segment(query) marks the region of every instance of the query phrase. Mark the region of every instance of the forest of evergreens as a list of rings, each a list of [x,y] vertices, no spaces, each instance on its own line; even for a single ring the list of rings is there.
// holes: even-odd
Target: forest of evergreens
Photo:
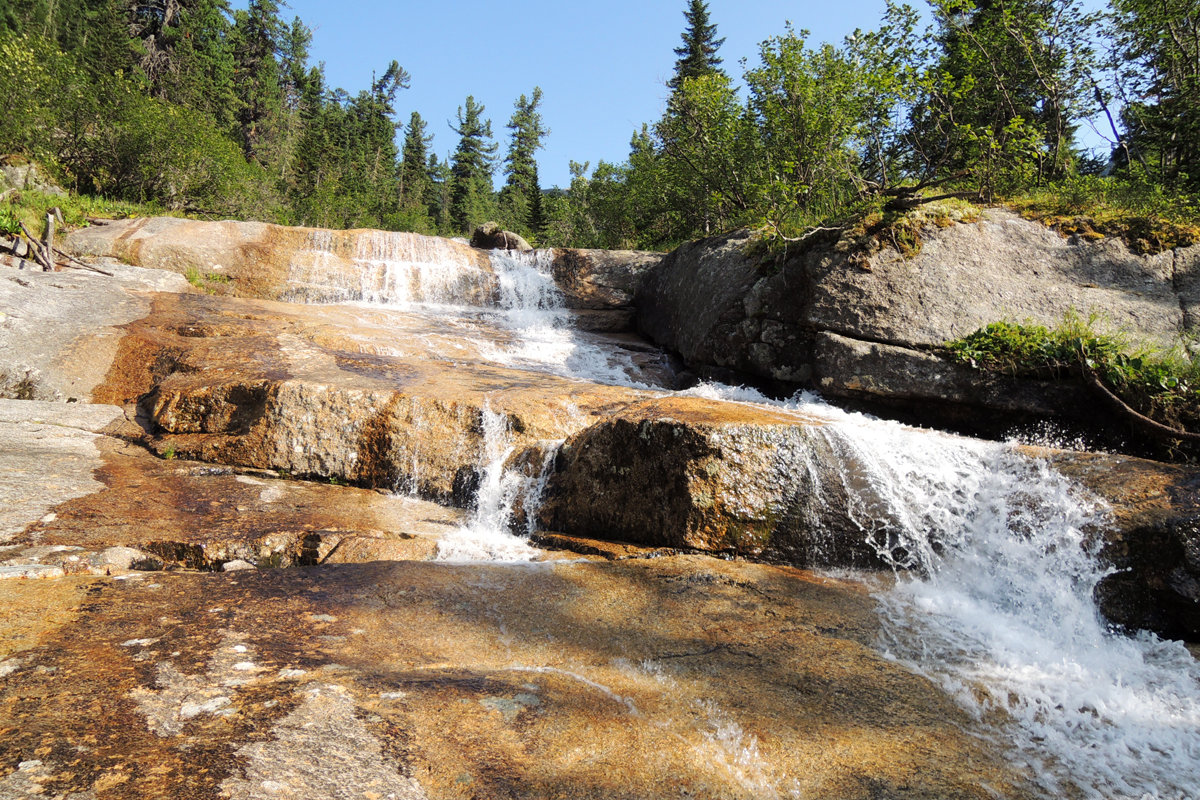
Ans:
[[[736,79],[723,67],[717,26],[703,0],[689,0],[664,115],[634,133],[625,163],[572,163],[571,186],[546,190],[539,183],[536,155],[547,135],[538,87],[515,100],[503,140],[498,142],[485,108],[468,96],[459,108],[452,156],[440,161],[420,112],[397,112],[410,75],[397,63],[383,64],[370,86],[354,93],[328,86],[322,68],[308,61],[313,32],[299,19],[285,20],[278,0],[252,0],[245,10],[232,10],[227,0],[0,0],[0,78],[8,108],[0,120],[0,152],[37,160],[72,191],[204,215],[330,227],[372,227],[459,236],[492,219],[542,245],[661,248],[698,235],[750,224],[787,240],[875,209],[909,207],[923,197],[952,196],[987,202],[1039,197],[1060,209],[1113,207],[1134,213],[1195,220],[1200,205],[1200,0],[1113,0],[1105,10],[1089,13],[1078,0],[930,0],[923,19],[912,7],[890,2],[876,29],[850,33],[841,44],[810,44],[804,31],[789,28],[767,39]],[[1083,125],[1094,125],[1111,147],[1098,154],[1079,145]],[[503,170],[503,188],[493,190],[494,171]]]

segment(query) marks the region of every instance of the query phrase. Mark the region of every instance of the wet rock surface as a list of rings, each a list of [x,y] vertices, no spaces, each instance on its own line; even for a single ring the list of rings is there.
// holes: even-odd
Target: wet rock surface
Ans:
[[[875,555],[844,512],[845,500],[838,501],[836,482],[822,468],[838,460],[822,432],[825,422],[797,413],[687,397],[671,397],[636,403],[568,439],[561,451],[542,506],[543,527],[575,536],[611,538],[643,544],[778,558],[801,564],[878,565]]]
[[[227,221],[207,222],[160,217],[111,222],[71,232],[63,246],[77,256],[113,259],[147,268],[187,274],[197,287],[212,294],[313,303],[343,302],[366,300],[399,303],[429,301],[486,306],[499,289],[486,247],[523,252],[533,249],[516,235],[497,230],[469,244],[416,234],[363,230],[335,231]],[[548,251],[554,277],[569,308],[578,310],[587,330],[633,330],[633,297],[648,271],[664,257],[660,253],[563,249]]]
[[[787,567],[712,558],[743,555],[802,564],[879,564],[848,508],[848,492],[863,489],[870,452],[848,461],[822,418],[796,411],[610,386],[554,375],[498,356],[520,336],[469,314],[443,316],[360,306],[305,306],[192,292],[93,291],[87,282],[34,288],[95,299],[95,317],[115,341],[87,353],[88,397],[112,406],[0,401],[0,525],[0,604],[0,798],[508,797],[1034,797],[1033,776],[995,737],[1003,720],[973,718],[932,682],[881,653],[881,621],[867,587]],[[1106,614],[1119,623],[1194,636],[1196,477],[1189,469],[1112,456],[1036,451],[1111,503],[1115,522],[1102,547],[1117,571],[1100,591]],[[509,565],[432,563],[447,535],[470,522],[480,489],[491,458],[527,479],[546,478],[537,561]],[[609,266],[570,266],[580,313],[623,314],[651,268],[649,256],[616,254]],[[232,280],[232,292],[269,294],[304,270],[309,291],[322,291],[321,260],[336,252],[362,267],[361,243],[391,240],[301,232],[287,269]],[[275,257],[217,231],[213,246],[240,249],[248,273]],[[83,326],[47,344],[48,364],[93,335]],[[653,350],[625,333],[606,337],[656,370]],[[919,391],[921,376],[902,369],[887,376],[886,391]],[[827,331],[825,345],[855,351],[863,340]],[[486,295],[492,272],[457,263]],[[408,292],[445,278],[411,269]],[[790,348],[786,330],[765,326],[757,334]],[[165,245],[134,225],[145,253]],[[528,495],[514,504],[521,522],[537,505]],[[951,373],[947,391],[972,392]],[[367,487],[423,495],[440,505]]]
[[[159,295],[153,313],[131,326],[109,376],[104,398],[123,405],[139,402],[156,434],[155,448],[191,458],[341,480],[381,488],[413,487],[427,497],[460,502],[482,448],[483,409],[507,415],[515,447],[532,448],[542,441],[557,439],[647,393],[500,367],[484,360],[451,321],[441,330],[431,330],[428,318],[391,312],[341,307],[300,308],[263,302],[187,295]]]
[[[1122,456],[1044,451],[1034,453],[1049,460],[1057,470],[1086,486],[1109,504],[1113,522],[1099,531],[1101,556],[1114,570],[1097,587],[1097,599],[1107,619],[1133,630],[1148,629],[1170,638],[1182,638],[1193,641],[1200,637],[1200,475],[1192,469]]]
[[[680,794],[714,798],[757,798],[774,796],[1025,797],[1024,781],[966,732],[970,721],[927,681],[874,654],[872,601],[857,587],[783,568],[678,558],[526,567],[378,564],[245,573],[149,574],[124,580],[68,578],[52,582],[51,614],[0,635],[6,677],[0,690],[0,787],[8,797],[163,797],[499,797],[638,798]]]

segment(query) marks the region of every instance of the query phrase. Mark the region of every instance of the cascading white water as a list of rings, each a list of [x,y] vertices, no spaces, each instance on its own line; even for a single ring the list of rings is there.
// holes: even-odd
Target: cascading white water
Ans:
[[[308,245],[293,255],[285,299],[306,302],[355,302],[402,307],[415,304],[456,305],[480,303],[495,290],[495,277],[475,264],[470,248],[441,238],[403,232],[361,231],[336,236],[331,230],[310,231]]]
[[[884,558],[902,569],[893,585],[877,592],[884,621],[879,647],[887,657],[903,661],[941,685],[966,708],[1012,743],[1035,781],[1054,796],[1118,799],[1184,800],[1200,793],[1200,666],[1182,645],[1145,634],[1130,637],[1109,630],[1096,607],[1092,591],[1105,572],[1089,543],[1088,529],[1106,522],[1103,505],[1045,464],[1019,455],[1008,446],[923,431],[838,410],[807,396],[783,404],[830,421],[821,431],[839,457],[835,469],[850,498],[849,514]],[[708,386],[694,393],[738,401],[767,401],[760,394]]]
[[[533,521],[532,512],[539,504],[555,449],[550,447],[542,459],[541,468],[536,475],[530,476],[506,466],[514,450],[507,415],[492,410],[489,403],[482,411],[482,446],[479,461],[479,482],[474,509],[467,523],[439,539],[437,560],[452,562],[479,561],[522,562],[533,560],[541,552],[529,544],[527,538],[512,534],[514,505],[520,499],[528,514],[526,535],[532,533]]]
[[[1014,760],[1027,762],[1030,775],[1052,796],[1121,799],[1179,800],[1195,797],[1200,783],[1200,668],[1183,646],[1146,635],[1128,637],[1108,631],[1091,596],[1104,571],[1089,547],[1088,529],[1103,524],[1104,509],[1062,476],[1004,446],[922,431],[843,412],[806,396],[783,404],[829,421],[821,430],[839,463],[823,466],[841,482],[849,501],[848,513],[880,555],[902,569],[894,582],[876,592],[883,618],[879,651],[929,676],[1015,749]],[[489,321],[510,335],[483,341],[482,354],[502,364],[605,383],[635,385],[632,363],[584,339],[574,330],[551,278],[548,254],[492,254],[499,306],[487,312]],[[439,546],[440,559],[526,561],[537,551],[509,533],[514,503],[521,493],[535,490],[538,480],[505,468],[513,451],[506,415],[484,409],[479,496],[470,522]],[[418,302],[466,303],[459,295],[359,289],[359,298],[413,310]],[[690,393],[738,402],[774,403],[756,392],[709,385]],[[363,263],[387,262],[387,252],[364,253]],[[421,275],[422,287],[454,283]],[[534,498],[523,503],[530,520]]]
[[[507,346],[490,348],[486,354],[496,362],[523,369],[531,369],[605,384],[645,387],[638,370],[627,353],[611,348],[604,348],[580,334],[571,323],[571,316],[564,304],[562,294],[552,278],[553,251],[538,250],[526,253],[511,251],[492,251],[491,259],[499,281],[499,323],[514,334],[515,342]]]

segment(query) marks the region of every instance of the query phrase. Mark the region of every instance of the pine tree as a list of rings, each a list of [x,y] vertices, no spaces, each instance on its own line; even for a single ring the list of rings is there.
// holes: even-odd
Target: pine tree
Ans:
[[[531,98],[522,94],[515,104],[515,110],[507,126],[512,133],[509,149],[505,159],[506,184],[500,195],[500,204],[509,224],[526,234],[536,233],[537,224],[533,217],[533,204],[540,194],[535,154],[542,146],[542,141],[549,132],[543,125],[542,117],[538,109],[543,95],[541,88],[535,86]]]
[[[160,80],[159,96],[174,103],[206,113],[215,120],[220,130],[233,133],[239,103],[234,87],[234,60],[231,45],[231,13],[226,0],[193,0],[188,6],[181,9],[176,18],[177,31],[169,38],[172,67]]]
[[[434,137],[426,133],[427,125],[418,111],[412,111],[402,150],[401,161],[399,169],[399,189],[403,205],[425,204],[431,182],[429,171],[429,147]]]
[[[680,58],[676,61],[674,75],[667,85],[674,91],[678,91],[684,80],[719,71],[722,60],[715,54],[726,39],[716,37],[716,25],[709,22],[707,3],[702,0],[690,0],[688,10],[683,13],[688,25],[682,35],[683,45],[673,51]]]
[[[454,231],[460,234],[469,234],[473,225],[484,222],[493,209],[491,181],[497,144],[492,141],[491,121],[481,119],[485,107],[476,103],[473,96],[467,96],[465,109],[460,106],[458,110],[458,127],[451,125],[451,129],[460,136],[459,144],[452,158],[449,206],[449,219]]]
[[[244,151],[248,159],[266,164],[276,160],[272,151],[282,123],[283,94],[278,55],[284,32],[278,13],[278,3],[274,0],[251,0],[246,11],[238,11],[235,15],[232,47],[235,61],[235,85],[241,104],[237,117]]]
[[[430,153],[428,172],[431,179],[431,185],[428,197],[429,212],[434,221],[436,229],[439,233],[446,234],[453,232],[450,218],[451,192],[453,177],[449,160],[439,160],[437,153]]]

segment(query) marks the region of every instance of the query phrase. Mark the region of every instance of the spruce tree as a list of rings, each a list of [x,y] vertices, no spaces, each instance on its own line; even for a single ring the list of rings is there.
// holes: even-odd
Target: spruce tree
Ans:
[[[402,205],[425,205],[432,182],[429,172],[429,147],[434,137],[426,133],[427,125],[418,111],[412,111],[402,149],[401,162],[399,168],[399,188]]]
[[[722,60],[715,54],[726,39],[716,37],[716,26],[710,22],[707,4],[704,0],[690,0],[688,10],[683,13],[688,24],[682,35],[683,45],[673,51],[679,57],[676,62],[674,75],[667,85],[674,91],[678,91],[684,80],[719,71]]]
[[[500,201],[502,210],[508,218],[508,222],[526,234],[535,233],[537,225],[533,217],[533,205],[540,192],[535,154],[542,146],[542,140],[550,131],[543,127],[543,121],[539,109],[543,94],[540,87],[535,87],[530,98],[522,94],[516,102],[514,112],[507,126],[512,133],[508,152],[505,159],[506,186],[501,190]]]
[[[274,161],[272,147],[279,135],[283,108],[283,90],[278,55],[285,30],[278,16],[278,3],[274,0],[251,0],[247,9],[236,13],[232,39],[235,64],[234,80],[241,105],[237,116],[244,150],[247,158],[265,165]]]
[[[174,103],[203,112],[211,116],[223,132],[232,133],[239,104],[234,87],[234,59],[230,41],[232,28],[228,3],[223,0],[198,0],[179,10],[178,19],[178,32],[170,38],[173,67],[160,81],[160,96]]]
[[[467,96],[465,109],[460,106],[458,110],[458,125],[450,128],[461,137],[452,159],[449,204],[449,218],[454,231],[461,234],[469,234],[473,225],[484,222],[493,209],[491,181],[497,144],[492,141],[491,121],[481,118],[485,107],[476,103],[473,96]]]

